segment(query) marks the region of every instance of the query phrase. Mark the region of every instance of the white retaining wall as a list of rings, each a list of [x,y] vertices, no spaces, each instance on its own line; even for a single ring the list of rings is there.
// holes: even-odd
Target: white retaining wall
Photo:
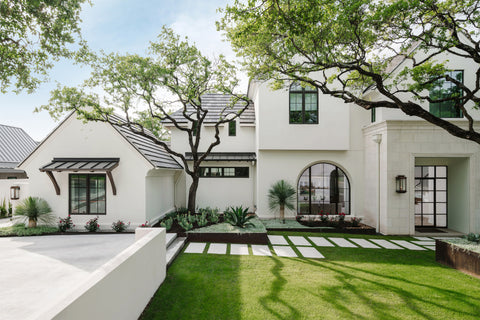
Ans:
[[[136,242],[105,264],[98,270],[93,273],[87,281],[38,319],[66,319],[70,320],[83,319],[102,319],[129,320],[138,318],[158,288],[164,280],[166,275],[166,230],[162,228],[144,228],[136,230]]]

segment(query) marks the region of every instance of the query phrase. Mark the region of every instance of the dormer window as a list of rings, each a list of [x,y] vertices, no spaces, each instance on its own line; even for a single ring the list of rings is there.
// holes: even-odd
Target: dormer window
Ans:
[[[429,95],[432,100],[437,101],[444,99],[458,97],[462,97],[462,89],[454,83],[445,79],[441,79],[436,81],[434,85],[430,91]],[[456,107],[456,100],[447,100],[449,101],[434,102],[430,102],[429,109],[430,113],[438,117],[443,118],[463,118],[463,115],[460,109]],[[463,70],[447,71],[447,75],[459,82],[463,83]]]
[[[316,88],[312,86],[304,84],[300,84],[299,82],[295,82],[290,86],[289,97],[289,124],[318,124],[318,92]]]

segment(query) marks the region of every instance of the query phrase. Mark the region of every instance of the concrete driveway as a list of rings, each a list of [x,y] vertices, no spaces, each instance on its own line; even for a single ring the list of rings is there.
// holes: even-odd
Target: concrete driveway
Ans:
[[[129,246],[134,243],[134,234],[84,234],[78,235],[23,237],[0,238],[0,319],[34,319],[45,310],[49,308],[80,285],[95,270]]]

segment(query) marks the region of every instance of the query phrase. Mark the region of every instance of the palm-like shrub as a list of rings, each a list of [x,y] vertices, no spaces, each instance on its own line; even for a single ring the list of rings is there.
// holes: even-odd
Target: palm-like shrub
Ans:
[[[52,224],[55,218],[51,213],[53,211],[45,200],[37,197],[28,197],[23,200],[16,206],[15,211],[15,216],[20,216],[24,218],[28,223],[28,228],[37,227],[37,221],[41,221],[48,225]]]
[[[248,215],[248,208],[244,209],[241,205],[240,207],[231,207],[227,209],[224,213],[224,218],[226,222],[232,224],[230,225],[237,226],[243,228],[244,228],[250,225],[253,226],[253,223],[248,220],[252,219],[255,215]]]
[[[280,218],[285,224],[285,208],[292,210],[294,209],[295,196],[296,192],[295,188],[287,182],[283,180],[280,180],[272,185],[268,192],[269,209],[274,210],[280,210]]]

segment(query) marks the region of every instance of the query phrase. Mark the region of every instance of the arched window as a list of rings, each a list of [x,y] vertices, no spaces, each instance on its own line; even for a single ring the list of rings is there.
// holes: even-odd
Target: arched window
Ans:
[[[294,82],[290,87],[289,96],[289,124],[318,124],[318,93],[317,89],[311,86],[307,85],[302,85],[298,82]]]
[[[334,165],[326,163],[318,163],[306,169],[302,174],[298,182],[298,187],[297,191],[298,201],[297,211],[299,215],[318,214],[336,214],[341,213],[350,214],[350,186],[348,178],[341,169]]]

